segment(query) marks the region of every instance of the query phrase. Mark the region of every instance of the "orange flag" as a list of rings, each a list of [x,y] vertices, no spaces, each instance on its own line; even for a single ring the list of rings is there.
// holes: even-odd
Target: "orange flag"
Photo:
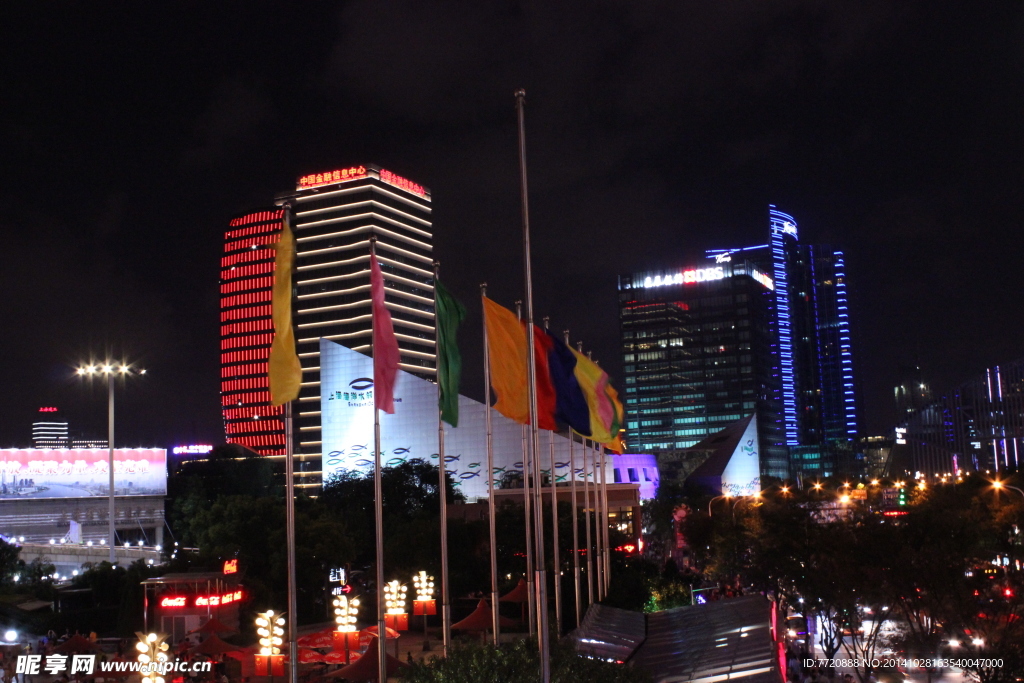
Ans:
[[[527,375],[527,341],[525,331],[522,324],[515,314],[486,297],[482,298],[487,337],[487,347],[491,385],[498,397],[494,408],[503,415],[524,425],[529,422],[529,409]]]

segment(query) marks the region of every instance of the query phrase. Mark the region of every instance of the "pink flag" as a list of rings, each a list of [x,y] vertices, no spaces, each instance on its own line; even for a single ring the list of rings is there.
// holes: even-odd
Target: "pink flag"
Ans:
[[[399,347],[394,331],[391,316],[385,305],[385,293],[383,277],[375,254],[371,254],[371,285],[373,340],[374,394],[375,408],[390,414],[394,414],[394,389],[400,357]]]

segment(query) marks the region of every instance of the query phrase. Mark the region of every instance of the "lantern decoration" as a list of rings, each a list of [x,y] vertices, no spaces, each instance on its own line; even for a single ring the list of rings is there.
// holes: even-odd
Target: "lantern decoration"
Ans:
[[[426,575],[426,572],[421,570],[413,578],[413,583],[416,590],[416,598],[413,604],[414,615],[423,615],[424,616],[436,614],[436,601],[433,597],[434,591],[434,577]]]
[[[160,674],[164,673],[163,665],[169,661],[168,651],[170,646],[164,641],[169,637],[165,634],[135,632],[139,639],[135,647],[138,652],[137,660],[141,665],[141,670],[143,674],[142,683],[165,683],[165,679]]]
[[[283,643],[285,621],[284,614],[276,614],[272,609],[265,612],[259,613],[255,621],[259,638],[260,656],[281,655],[280,647]]]
[[[408,630],[408,615],[406,611],[406,602],[407,586],[401,584],[396,580],[392,580],[385,585],[384,592],[386,612],[385,619],[386,626],[399,631]]]

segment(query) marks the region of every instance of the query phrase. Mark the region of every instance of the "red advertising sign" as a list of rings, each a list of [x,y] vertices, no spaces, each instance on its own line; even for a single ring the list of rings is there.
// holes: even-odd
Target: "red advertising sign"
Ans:
[[[238,572],[238,562],[237,558],[223,562],[223,574],[225,575],[234,574]]]
[[[229,604],[241,600],[243,596],[243,591],[239,590],[235,590],[221,595],[197,595],[192,597],[179,595],[175,596],[164,596],[159,603],[161,608],[184,608],[189,606],[196,607],[214,607]]]

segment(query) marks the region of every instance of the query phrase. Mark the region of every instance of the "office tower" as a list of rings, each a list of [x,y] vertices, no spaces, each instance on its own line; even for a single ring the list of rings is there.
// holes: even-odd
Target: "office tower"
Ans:
[[[271,311],[271,296],[274,279],[275,253],[274,246],[281,228],[282,212],[278,207],[248,213],[232,220],[225,235],[220,278],[221,310],[221,402],[227,442],[245,446],[262,455],[280,456],[285,454],[284,426],[282,408],[270,406],[267,365],[273,334]]]
[[[1006,471],[1019,471],[1024,460],[1024,358],[1012,362],[993,366],[943,396],[935,397],[904,414],[896,429],[890,472],[893,476],[906,474],[932,477],[955,476],[961,472],[982,471],[997,474]],[[907,381],[921,378],[912,367],[907,369]]]
[[[725,416],[733,413],[717,410],[720,399],[733,406],[738,401],[731,389],[718,389],[723,364],[736,364],[738,380],[725,383],[732,387],[743,386],[738,404],[745,417],[753,406],[749,396],[755,393],[762,474],[782,478],[803,475],[828,476],[857,469],[854,445],[858,429],[844,253],[827,247],[800,243],[796,219],[770,206],[768,218],[768,243],[748,247],[707,250],[708,262],[674,273],[668,270],[620,277],[620,292],[624,358],[627,369],[627,410],[636,416],[627,427],[627,444],[641,450],[690,447],[690,439],[656,438],[651,428],[669,437],[664,415],[650,418],[647,403],[691,401],[691,412]],[[686,369],[671,361],[667,372],[640,369],[640,343],[626,333],[633,332],[647,305],[662,306],[664,322],[652,319],[645,332],[658,340],[678,337],[668,329],[673,325],[697,336],[688,345]],[[637,286],[655,293],[657,303],[645,292],[636,311],[626,305]],[[727,325],[716,359],[715,329],[708,324]],[[699,385],[685,390],[694,397],[683,399],[681,379]],[[635,393],[630,394],[630,366],[634,366]],[[703,436],[699,431],[686,436]]]
[[[45,406],[38,409],[39,415],[32,425],[32,437],[33,447],[37,449],[44,449],[67,448],[69,443],[69,435],[68,422],[60,418],[58,408],[50,406]]]
[[[784,443],[782,390],[773,279],[751,262],[731,254],[706,267],[641,272],[619,277],[619,288],[628,448],[633,452],[665,452],[688,448],[756,411],[758,418],[762,470],[773,476],[786,476],[788,465]]]
[[[430,192],[422,186],[371,164],[307,175],[300,178],[295,192],[279,196],[277,201],[292,201],[297,249],[295,276],[296,301],[294,308],[297,348],[303,369],[302,387],[296,407],[296,452],[301,455],[297,469],[300,485],[317,486],[321,483],[321,425],[320,344],[322,338],[372,356],[369,263],[371,236],[376,238],[376,251],[386,287],[386,304],[391,314],[401,354],[400,368],[430,381],[436,375],[431,206]],[[350,378],[357,383],[366,378]]]

